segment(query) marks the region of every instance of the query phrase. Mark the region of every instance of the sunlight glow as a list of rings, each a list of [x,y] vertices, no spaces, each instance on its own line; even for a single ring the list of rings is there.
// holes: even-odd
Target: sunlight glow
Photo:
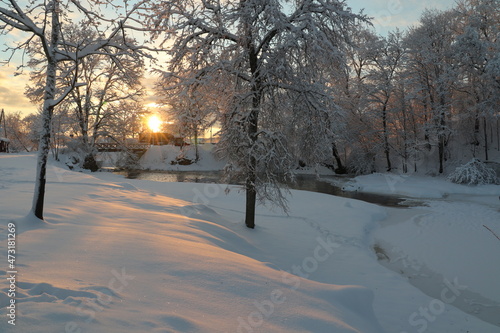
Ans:
[[[151,103],[149,103],[144,106],[147,108],[160,108],[161,106],[160,104],[153,102]]]
[[[156,133],[160,131],[162,123],[162,121],[155,115],[153,115],[149,117],[148,122],[148,126],[152,132]]]

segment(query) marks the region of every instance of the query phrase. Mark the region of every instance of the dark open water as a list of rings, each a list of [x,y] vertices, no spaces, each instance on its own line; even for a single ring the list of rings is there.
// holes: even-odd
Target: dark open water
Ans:
[[[342,191],[341,187],[334,185],[330,182],[341,178],[334,176],[322,176],[318,179],[315,175],[305,175],[301,174],[296,176],[296,181],[287,185],[292,189],[309,191],[327,194],[354,199],[389,207],[405,207],[404,203],[405,199],[392,195],[386,195],[357,192],[348,192]],[[223,177],[222,172],[218,171],[134,171],[132,172],[122,171],[117,173],[131,179],[136,179],[163,182],[182,182],[205,183],[225,183]]]

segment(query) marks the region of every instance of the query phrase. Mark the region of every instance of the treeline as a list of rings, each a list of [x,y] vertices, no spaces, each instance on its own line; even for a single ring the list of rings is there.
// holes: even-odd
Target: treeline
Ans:
[[[241,73],[240,64],[246,62],[222,47],[216,52],[226,53],[224,57],[203,59],[188,58],[194,51],[186,48],[188,37],[179,37],[179,44],[174,43],[171,50],[172,61],[158,83],[158,93],[169,108],[169,113],[184,123],[184,128],[196,135],[215,121],[222,124],[222,141],[233,140],[225,149],[242,146],[245,138],[230,134],[239,125],[229,122],[241,111],[235,109],[251,102],[237,96],[241,86],[251,90],[251,80],[260,80],[263,87],[246,96],[258,96],[256,103],[264,117],[259,119],[260,126],[287,150],[279,155],[277,165],[290,157],[297,163],[303,161],[328,165],[339,173],[361,174],[386,171],[446,173],[473,157],[488,160],[500,150],[500,15],[498,0],[463,0],[447,11],[425,11],[421,16],[419,24],[404,31],[395,30],[384,37],[376,35],[366,17],[358,17],[356,23],[339,26],[335,36],[328,36],[337,47],[334,53],[321,55],[328,60],[318,60],[318,55],[309,56],[322,47],[309,47],[301,57],[294,54],[297,45],[289,41],[268,45],[266,57],[257,71]],[[192,49],[205,49],[210,41],[199,41],[194,38]],[[312,69],[317,77],[302,73]],[[285,125],[285,118],[292,119],[293,125]],[[297,94],[290,100],[291,92],[302,90]],[[320,84],[324,84],[321,91],[316,89]],[[220,75],[223,70],[232,74]],[[181,60],[190,64],[185,68]]]
[[[335,90],[342,117],[335,141],[339,156],[338,162],[354,173],[367,173],[375,171],[390,171],[397,167],[402,172],[418,171],[422,165],[437,173],[450,171],[447,166],[468,161],[472,157],[488,160],[500,149],[500,8],[498,0],[466,0],[447,11],[427,11],[422,14],[419,24],[403,32],[397,31],[391,33],[386,37],[378,37],[368,29],[357,29],[352,32],[352,43],[346,48],[346,71],[336,75]]]
[[[228,177],[244,174],[246,194],[246,226],[254,228],[256,202],[269,200],[285,208],[287,203],[280,186],[292,178],[298,165],[328,164],[338,172],[365,173],[396,169],[406,172],[429,168],[443,174],[452,162],[473,157],[488,158],[500,149],[499,120],[500,64],[500,19],[498,0],[461,0],[451,11],[428,11],[423,14],[418,25],[403,32],[396,31],[385,37],[377,36],[369,27],[369,18],[362,13],[353,13],[343,0],[307,0],[288,2],[278,0],[212,1],[154,0],[122,5],[109,1],[88,0],[89,8],[78,2],[55,0],[46,6],[30,1],[23,10],[15,0],[5,4],[0,13],[0,34],[10,34],[15,30],[26,31],[28,38],[8,48],[13,56],[16,51],[25,52],[29,60],[20,67],[30,67],[31,82],[25,93],[41,107],[38,164],[33,209],[34,215],[42,220],[47,158],[51,147],[59,147],[58,138],[69,126],[86,160],[93,159],[93,144],[101,137],[122,138],[137,131],[135,125],[143,113],[141,103],[146,96],[141,83],[147,61],[159,77],[156,91],[168,113],[177,119],[184,136],[197,136],[214,123],[221,125],[217,154],[228,161],[225,171]],[[76,12],[80,13],[81,21],[75,22]]]
[[[328,165],[340,173],[346,172],[359,174],[397,169],[401,172],[421,171],[423,165],[438,173],[446,172],[446,165],[465,162],[472,157],[488,160],[500,150],[500,15],[497,0],[463,0],[447,11],[427,11],[422,14],[419,24],[404,31],[393,31],[386,37],[376,35],[367,22],[343,27],[347,40],[338,39],[339,51],[334,61],[326,62],[321,74],[328,79],[332,101],[323,119],[328,122],[328,129],[314,130],[316,123],[285,129],[296,158]],[[71,136],[81,143],[80,147],[85,154],[92,154],[95,142],[101,138],[112,137],[120,141],[137,135],[143,130],[142,117],[147,111],[141,102],[145,92],[140,82],[145,70],[144,60],[125,53],[118,62],[101,55],[90,55],[81,68],[78,80],[87,84],[75,88],[55,111],[52,123],[52,149],[57,157],[58,148],[66,146]],[[227,95],[234,98],[234,91],[220,97],[221,89],[197,83],[197,87],[187,89],[179,83],[187,76],[177,75],[174,79],[172,72],[157,70],[160,75],[156,90],[167,109],[168,116],[176,119],[179,130],[183,135],[197,137],[216,122],[223,123]],[[37,149],[41,122],[37,114],[24,118],[18,113],[7,115],[7,123],[12,136],[11,150],[18,151]],[[43,101],[44,71],[40,45],[35,43],[30,49],[31,82],[26,91],[27,96],[36,104]],[[72,24],[65,28],[72,39],[95,39],[94,33],[84,26]],[[297,134],[301,131],[326,132],[330,134],[311,141],[323,140],[322,148],[310,143],[311,139]],[[58,84],[60,91],[70,83],[67,76],[59,75]],[[174,46],[170,52],[186,52]],[[68,71],[61,65],[59,72]],[[294,108],[283,103],[280,107]]]

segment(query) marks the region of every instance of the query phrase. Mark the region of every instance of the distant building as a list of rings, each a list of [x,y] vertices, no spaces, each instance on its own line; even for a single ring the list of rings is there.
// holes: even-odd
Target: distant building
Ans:
[[[4,136],[6,137],[0,137],[0,152],[9,152],[9,148],[10,140],[6,138],[7,134],[6,125],[6,119],[4,110],[2,109],[0,113],[0,128],[3,128]]]
[[[9,152],[9,148],[10,140],[6,138],[0,137],[0,152]]]

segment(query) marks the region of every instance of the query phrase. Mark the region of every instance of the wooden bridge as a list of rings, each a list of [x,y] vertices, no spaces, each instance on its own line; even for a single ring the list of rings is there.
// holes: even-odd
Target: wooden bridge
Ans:
[[[96,142],[95,147],[99,152],[114,152],[127,150],[136,153],[145,153],[150,146],[150,144],[138,143],[133,144],[111,143],[97,143]]]

